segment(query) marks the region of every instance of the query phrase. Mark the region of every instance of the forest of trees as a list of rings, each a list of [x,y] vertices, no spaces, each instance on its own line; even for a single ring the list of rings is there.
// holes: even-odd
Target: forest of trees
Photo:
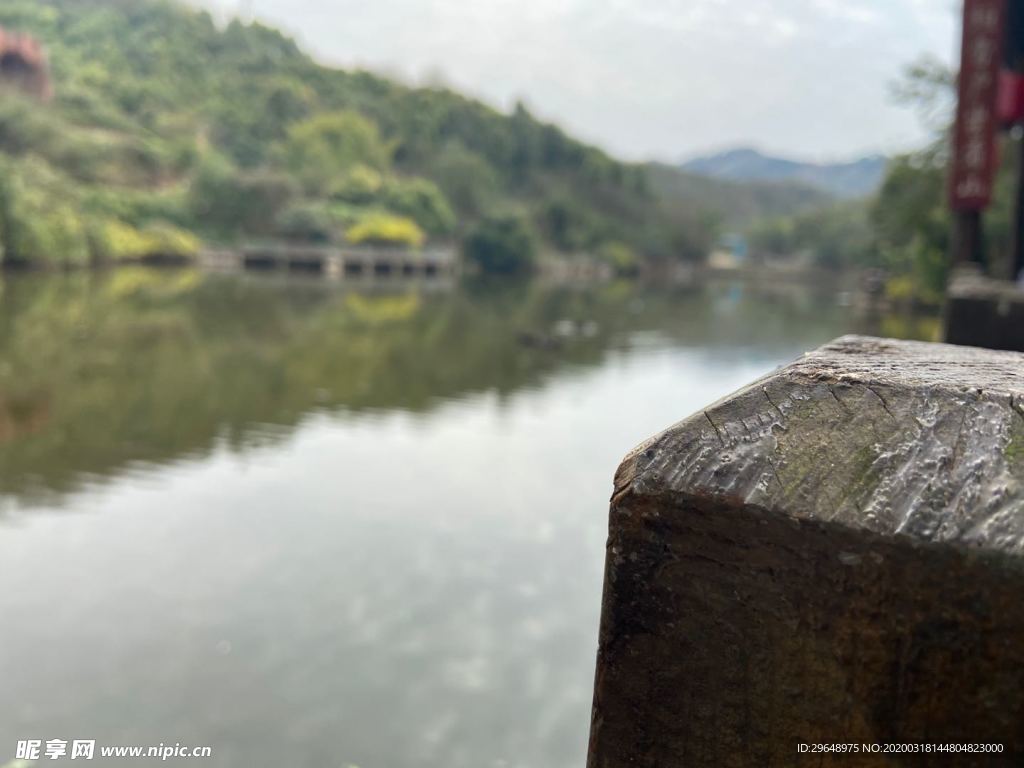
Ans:
[[[894,297],[933,303],[940,299],[947,269],[948,220],[943,193],[952,74],[927,60],[912,67],[899,87],[901,99],[918,107],[935,131],[935,142],[924,150],[892,159],[881,191],[871,200],[835,202],[819,191],[793,184],[744,184],[701,178],[666,165],[622,163],[533,116],[521,103],[509,115],[443,88],[406,86],[373,74],[322,67],[276,30],[235,20],[220,27],[208,14],[168,0],[6,0],[0,7],[0,26],[33,34],[47,47],[57,95],[46,105],[6,88],[0,100],[0,259],[4,265],[37,264],[67,266],[195,253],[202,245],[268,238],[310,242],[387,243],[416,248],[428,241],[451,243],[486,270],[506,272],[527,268],[553,253],[586,253],[627,274],[648,263],[702,260],[724,231],[745,231],[756,254],[803,255],[825,268],[878,267],[889,274],[888,289]],[[989,257],[997,271],[1008,246],[1012,146],[1008,141],[995,206],[989,217]]]
[[[57,96],[46,106],[6,89],[0,102],[0,236],[4,262],[67,265],[195,252],[201,241],[219,243],[256,238],[285,238],[316,242],[386,242],[416,247],[428,239],[477,245],[467,253],[488,268],[493,254],[507,270],[509,248],[519,269],[539,252],[588,252],[627,272],[643,260],[699,259],[713,240],[715,218],[682,200],[652,191],[647,166],[624,164],[535,118],[521,103],[508,115],[442,88],[412,88],[363,72],[321,67],[276,30],[235,20],[220,28],[209,15],[166,0],[8,0],[0,6],[0,25],[36,36],[47,47]],[[481,246],[502,239],[496,250]]]

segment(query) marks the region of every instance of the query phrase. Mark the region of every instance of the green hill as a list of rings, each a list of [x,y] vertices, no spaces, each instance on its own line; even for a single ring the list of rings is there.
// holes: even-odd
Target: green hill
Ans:
[[[0,7],[0,25],[36,36],[48,50],[57,96],[43,106],[8,89],[0,92],[0,231],[4,263],[76,264],[193,252],[201,240],[216,243],[252,238],[284,238],[315,242],[396,242],[416,247],[426,239],[473,244],[486,261],[488,248],[507,241],[525,257],[537,251],[591,252],[627,268],[641,259],[698,259],[705,253],[717,221],[729,218],[735,199],[726,193],[709,202],[680,192],[688,183],[684,174],[666,184],[664,170],[622,163],[533,117],[521,104],[509,115],[443,88],[411,88],[366,72],[336,70],[319,65],[279,32],[257,24],[230,23],[220,28],[208,14],[166,0],[6,0]]]

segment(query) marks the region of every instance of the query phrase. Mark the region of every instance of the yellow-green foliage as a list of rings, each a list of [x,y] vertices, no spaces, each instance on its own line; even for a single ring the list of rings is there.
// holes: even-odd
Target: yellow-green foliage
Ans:
[[[456,217],[444,195],[434,183],[426,179],[418,178],[390,179],[383,189],[383,203],[388,209],[397,214],[409,217],[425,230],[434,235],[442,235],[451,232],[456,223]]]
[[[149,243],[143,233],[131,226],[117,220],[108,220],[98,227],[95,246],[97,253],[102,253],[112,260],[122,260],[141,257],[147,255]]]
[[[140,230],[121,221],[110,219],[101,223],[94,235],[94,248],[98,259],[119,261],[139,259],[150,256],[177,257],[192,257],[198,252],[200,245],[198,239],[190,233],[165,223],[150,225]]]
[[[384,244],[399,245],[417,248],[423,244],[425,237],[423,230],[412,220],[404,217],[378,213],[369,215],[346,231],[346,236],[349,241],[356,244]]]
[[[190,232],[163,222],[157,222],[147,226],[145,230],[153,245],[155,254],[165,256],[193,257],[197,254],[201,246],[200,240]]]
[[[90,254],[87,228],[74,199],[61,177],[42,161],[31,159],[20,162],[5,162],[0,165],[0,243],[5,263],[39,262],[63,265],[87,264]]]
[[[176,226],[158,221],[136,226],[121,218],[140,206],[123,204],[122,196],[111,194],[105,196],[79,184],[37,156],[10,158],[0,154],[0,260],[9,265],[30,263],[64,267],[79,266],[110,260],[128,260],[151,256],[190,257],[198,252],[200,244],[195,236]]]
[[[636,253],[627,245],[618,241],[613,241],[604,244],[598,248],[598,255],[600,259],[611,266],[617,275],[630,275],[636,273],[639,267],[639,260]]]
[[[144,296],[149,299],[168,300],[187,294],[196,289],[203,279],[202,271],[195,268],[184,269],[167,272],[160,270],[153,270],[140,266],[125,266],[120,269],[113,271],[110,276],[107,288],[111,297]]]
[[[390,161],[390,148],[382,141],[377,125],[359,113],[347,111],[322,114],[291,126],[280,152],[284,167],[301,180],[310,192],[325,193],[332,182],[347,175],[358,166],[380,170],[388,168]]]
[[[329,196],[336,200],[354,204],[363,204],[372,202],[381,190],[383,183],[383,176],[377,171],[362,164],[358,164],[330,187]]]
[[[371,325],[382,325],[393,323],[410,321],[421,309],[421,296],[417,293],[409,293],[401,295],[373,296],[366,296],[355,293],[346,294],[345,303],[347,308],[361,321]]]

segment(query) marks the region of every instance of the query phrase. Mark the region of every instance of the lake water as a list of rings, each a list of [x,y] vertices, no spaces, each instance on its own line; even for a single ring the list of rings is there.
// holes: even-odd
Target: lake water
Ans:
[[[356,291],[317,281],[125,268],[111,273],[9,277],[0,292],[0,675],[0,765],[14,758],[18,739],[94,739],[101,745],[209,745],[214,755],[193,765],[331,768],[581,768],[585,756],[611,478],[618,461],[634,444],[767,371],[839,334],[856,331],[928,336],[935,323],[870,322],[838,304],[836,292],[724,281],[657,291],[623,283],[586,287],[518,286]]]

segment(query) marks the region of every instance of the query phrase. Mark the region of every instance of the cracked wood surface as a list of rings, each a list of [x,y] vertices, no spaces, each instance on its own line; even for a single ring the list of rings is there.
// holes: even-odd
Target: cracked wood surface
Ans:
[[[615,493],[646,495],[672,492],[738,500],[799,518],[826,521],[883,534],[903,534],[922,541],[955,542],[1016,553],[1024,549],[1024,354],[942,345],[847,336],[826,345],[681,422],[630,452],[617,472]]]

